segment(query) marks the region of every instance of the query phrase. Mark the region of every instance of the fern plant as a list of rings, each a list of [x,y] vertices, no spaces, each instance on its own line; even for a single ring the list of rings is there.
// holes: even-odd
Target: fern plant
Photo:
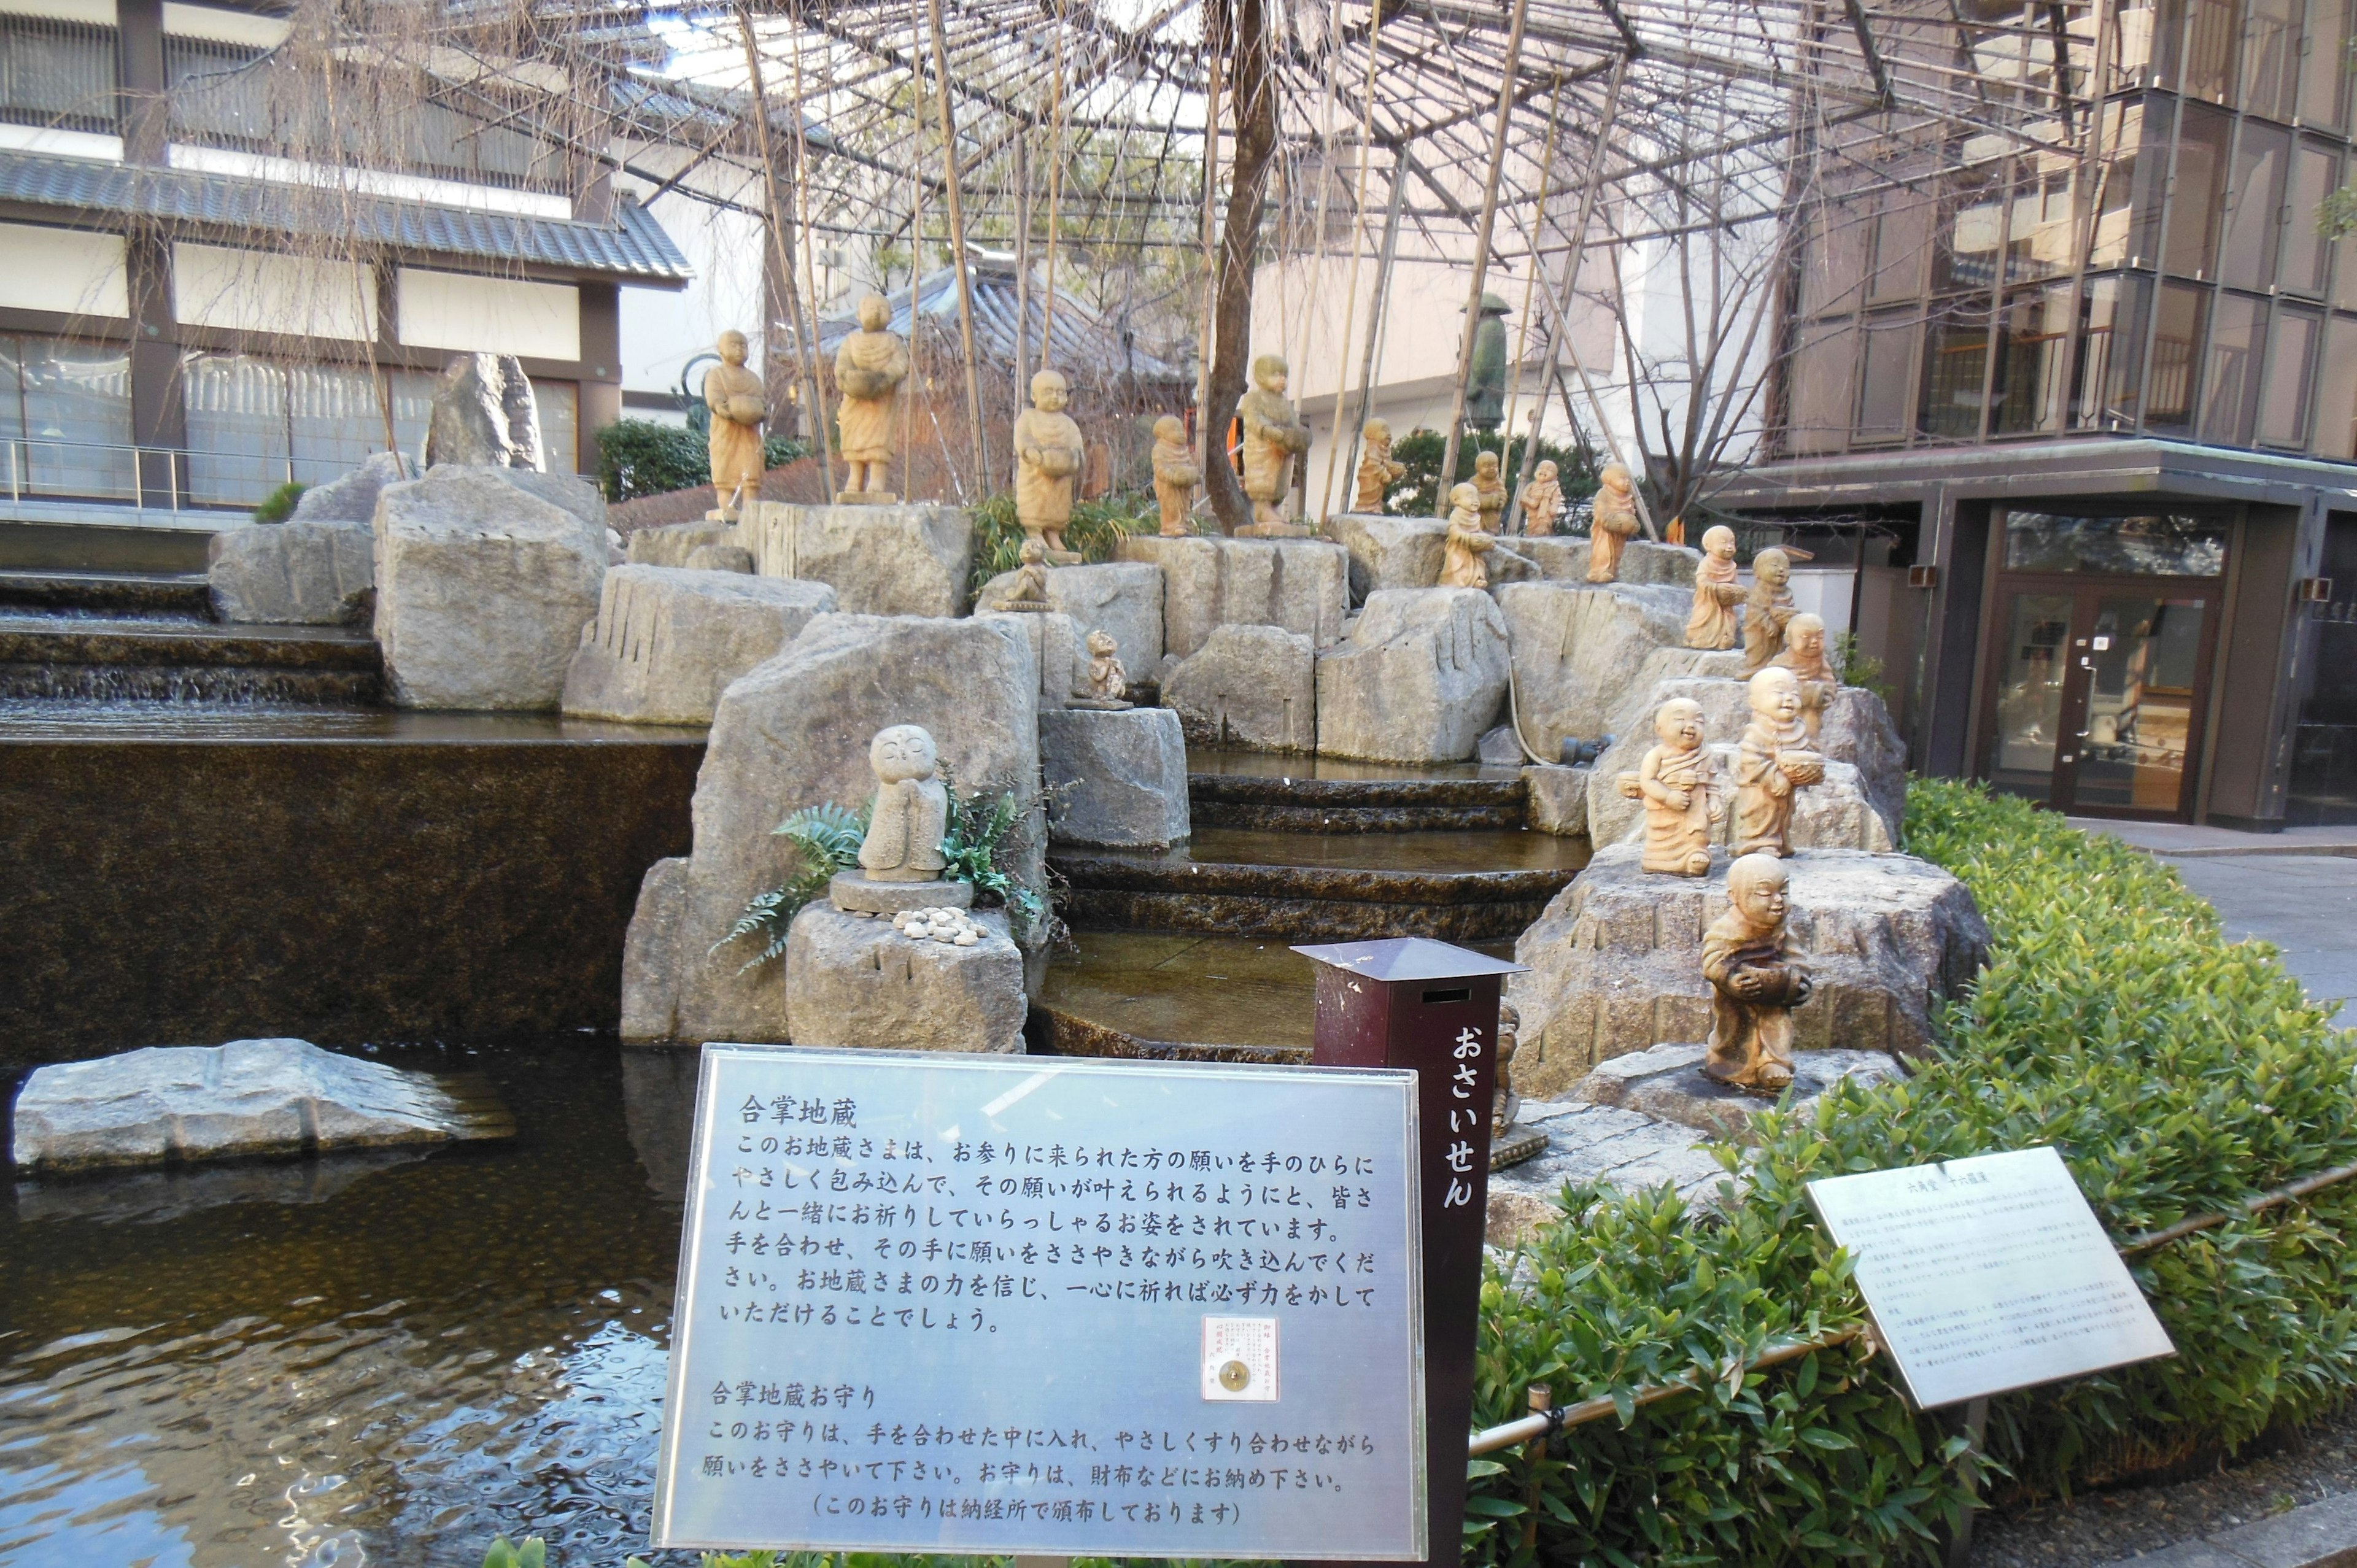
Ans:
[[[801,909],[825,893],[834,874],[855,865],[869,822],[870,805],[850,810],[830,801],[793,812],[772,832],[788,839],[795,848],[802,870],[784,886],[754,896],[726,935],[711,950],[749,937],[762,940],[762,948],[740,967],[740,973],[774,960],[784,952],[791,921]]]
[[[942,849],[945,863],[944,878],[972,883],[979,901],[994,899],[1006,907],[1018,936],[1047,914],[1047,905],[1038,891],[1021,880],[1013,860],[1021,844],[1021,824],[1045,800],[1044,794],[1019,796],[1010,789],[985,789],[962,798],[949,767],[943,763],[938,769],[948,790],[948,825]]]

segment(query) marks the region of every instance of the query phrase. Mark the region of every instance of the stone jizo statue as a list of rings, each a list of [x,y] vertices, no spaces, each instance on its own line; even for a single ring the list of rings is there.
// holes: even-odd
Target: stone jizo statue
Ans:
[[[1824,713],[1838,690],[1839,679],[1827,656],[1825,623],[1817,615],[1803,612],[1793,615],[1786,624],[1783,650],[1771,663],[1792,671],[1800,682],[1803,725],[1813,744],[1820,735]]]
[[[1708,874],[1713,825],[1724,819],[1726,808],[1718,794],[1712,759],[1703,746],[1703,714],[1699,703],[1678,697],[1663,703],[1654,718],[1657,745],[1645,754],[1636,773],[1620,775],[1618,782],[1622,794],[1642,800],[1645,813],[1641,868],[1646,872],[1700,877]]]
[[[1087,686],[1092,705],[1107,708],[1126,708],[1131,705],[1126,699],[1128,682],[1126,671],[1117,654],[1118,644],[1111,634],[1102,629],[1091,630],[1085,639],[1089,656]]]
[[[1048,595],[1045,547],[1039,540],[1027,537],[1019,550],[1020,565],[1006,595],[995,607],[1003,611],[1025,613],[1045,613],[1054,609]]]
[[[1587,581],[1601,585],[1617,581],[1620,564],[1628,541],[1640,530],[1631,478],[1625,466],[1616,462],[1606,465],[1599,474],[1599,488],[1593,502]]]
[[[1823,781],[1825,759],[1813,750],[1803,721],[1800,683],[1792,671],[1770,665],[1750,677],[1748,695],[1752,716],[1741,740],[1737,762],[1736,854],[1788,857],[1793,853],[1789,835],[1796,789]]]
[[[1747,674],[1764,667],[1782,650],[1786,626],[1796,612],[1795,601],[1790,590],[1791,557],[1783,551],[1773,547],[1758,551],[1753,563],[1754,584],[1746,601],[1743,628]]]
[[[1393,435],[1387,421],[1372,418],[1363,424],[1361,433],[1362,449],[1356,473],[1356,491],[1352,510],[1361,513],[1383,513],[1388,490],[1406,476],[1406,465],[1392,459]]]
[[[905,341],[887,329],[892,311],[884,296],[871,293],[859,301],[860,330],[845,338],[835,356],[835,380],[841,395],[837,414],[842,454],[847,465],[847,483],[837,500],[888,503],[898,499],[888,489],[890,465],[897,446],[896,417],[899,390],[911,366]]]
[[[1492,536],[1482,527],[1478,491],[1472,482],[1459,482],[1450,492],[1451,511],[1448,520],[1440,586],[1482,588],[1488,586],[1488,576],[1482,557],[1496,546]]]
[[[1707,529],[1702,542],[1703,559],[1697,566],[1692,609],[1685,629],[1684,645],[1696,650],[1723,650],[1734,647],[1737,632],[1736,607],[1745,598],[1736,562],[1736,539],[1732,531],[1722,525]]]
[[[1558,466],[1552,460],[1542,460],[1535,467],[1531,483],[1523,489],[1521,505],[1523,532],[1528,536],[1540,537],[1551,536],[1565,503],[1558,476]]]
[[[1070,390],[1063,375],[1044,368],[1032,377],[1031,385],[1032,407],[1019,414],[1013,427],[1013,443],[1017,457],[1016,493],[1017,518],[1028,537],[1042,542],[1048,563],[1059,564],[1077,563],[1082,558],[1063,546],[1062,531],[1071,519],[1076,480],[1085,460],[1085,446],[1078,424],[1066,412]]]
[[[1263,537],[1301,537],[1308,532],[1286,521],[1281,507],[1290,492],[1293,457],[1308,450],[1310,434],[1286,396],[1290,370],[1283,357],[1267,353],[1253,360],[1252,374],[1255,386],[1239,400],[1237,407],[1243,429],[1243,489],[1252,504],[1254,521],[1245,532]]]
[[[1503,421],[1509,351],[1503,317],[1512,311],[1509,303],[1494,292],[1485,292],[1479,304],[1480,317],[1475,329],[1473,350],[1466,381],[1466,424],[1483,434],[1496,431]]]
[[[973,900],[972,884],[942,880],[947,863],[941,847],[948,828],[948,792],[938,774],[938,750],[933,736],[920,725],[900,725],[878,730],[870,743],[869,762],[877,782],[868,824],[858,853],[858,870],[838,872],[830,884],[830,899],[837,909],[864,915],[888,914],[913,908],[967,907]]]
[[[744,501],[758,499],[765,464],[760,426],[766,415],[765,390],[760,377],[746,367],[749,343],[743,333],[733,329],[722,332],[716,346],[723,362],[705,372],[702,392],[710,417],[707,444],[716,502],[715,521],[735,521]]]
[[[1182,420],[1167,414],[1156,420],[1151,461],[1159,514],[1159,534],[1164,537],[1185,537],[1192,532],[1189,516],[1195,493],[1202,477]]]
[[[1472,483],[1477,492],[1479,514],[1482,529],[1492,536],[1501,533],[1509,495],[1501,477],[1499,455],[1484,449],[1476,455]]]
[[[1752,1093],[1773,1096],[1791,1084],[1793,1074],[1793,1009],[1806,1002],[1813,981],[1789,930],[1789,872],[1781,861],[1767,854],[1746,854],[1734,861],[1727,876],[1730,908],[1705,930],[1702,969],[1713,990],[1712,1025],[1702,1072],[1713,1080]]]

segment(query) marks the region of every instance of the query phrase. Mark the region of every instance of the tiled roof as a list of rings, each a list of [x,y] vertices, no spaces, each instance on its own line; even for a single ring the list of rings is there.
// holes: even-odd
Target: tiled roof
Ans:
[[[1060,287],[1053,324],[1053,350],[1045,357],[1050,366],[1091,379],[1108,379],[1126,375],[1141,382],[1184,381],[1188,372],[1134,344],[1124,346],[1117,329]],[[1012,266],[977,258],[972,266],[977,347],[981,359],[1007,368],[1014,362],[1017,296]],[[931,329],[954,338],[958,332],[958,296],[955,270],[945,265],[919,280],[917,306]],[[817,326],[821,349],[830,355],[857,326],[856,311],[847,310],[822,317]],[[1028,292],[1030,362],[1038,365],[1043,328],[1048,326],[1043,288],[1036,284]],[[910,335],[910,297],[905,283],[886,295],[893,312],[888,329],[904,337]]]
[[[0,200],[259,231],[343,232],[356,243],[417,252],[535,264],[663,286],[680,286],[693,276],[693,268],[658,222],[627,196],[617,200],[613,221],[601,222],[466,209],[372,195],[350,194],[337,211],[324,190],[234,176],[0,151]]]

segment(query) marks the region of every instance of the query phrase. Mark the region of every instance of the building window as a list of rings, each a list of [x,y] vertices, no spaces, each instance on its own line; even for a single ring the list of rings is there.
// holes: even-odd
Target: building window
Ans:
[[[2174,191],[2169,202],[2165,231],[2165,270],[2177,275],[2205,279],[2215,275],[2220,218],[2233,124],[2231,117],[2204,104],[2185,104],[2180,117]]]
[[[2175,514],[2115,517],[2063,515],[2025,510],[2007,510],[2005,526],[2005,567],[2010,571],[2046,573],[2081,572],[2159,576],[2214,576],[2222,574],[2227,535],[2226,524],[2215,519]]]
[[[2318,231],[2318,209],[2335,186],[2338,159],[2330,146],[2304,138],[2295,146],[2286,209],[2285,243],[2277,285],[2289,292],[2319,296],[2325,288],[2330,246]]]
[[[2287,132],[2245,120],[2235,155],[2219,267],[2221,280],[2229,286],[2262,291],[2273,285],[2286,166],[2291,144]]]
[[[1861,220],[1855,207],[1829,201],[1819,206],[1812,217],[1810,237],[1801,274],[1803,315],[1814,317],[1852,310],[1857,307],[1872,223]]]
[[[2286,123],[2292,119],[2298,65],[2302,0],[2250,0],[2243,48],[2243,107],[2246,113]]]
[[[183,366],[190,498],[199,504],[252,505],[285,481],[317,484],[339,478],[386,446],[386,414],[376,375],[365,367],[278,362],[245,355],[208,353],[190,355]]]
[[[574,474],[578,472],[578,383],[567,381],[542,381],[533,382],[542,435],[544,464],[550,473]]]
[[[1955,172],[1945,177],[1938,214],[1931,290],[1934,295],[1966,291],[1985,295],[1996,284],[2005,214],[2004,188],[2000,169],[1985,166]]]
[[[1980,436],[1990,319],[1989,307],[1977,300],[1941,306],[1932,312],[1926,325],[1918,428],[1923,435],[1947,440],[1973,440]]]
[[[2312,311],[2286,307],[2279,310],[2266,373],[2259,417],[2258,438],[2262,444],[2298,449],[2306,444],[2315,356],[2321,336],[2321,317]]]
[[[0,334],[0,492],[136,500],[128,350],[124,345]]]
[[[2357,457],[2357,318],[2335,315],[2327,321],[2323,368],[2317,394],[2314,448],[2319,456],[2340,459]]]
[[[1876,443],[1902,440],[1910,426],[1910,392],[1914,377],[1914,349],[1921,331],[1912,314],[1867,318],[1854,429],[1858,442]]]
[[[177,140],[259,149],[274,147],[281,137],[272,111],[266,51],[247,46],[168,35],[164,43],[169,101],[169,127]]]
[[[2175,430],[2190,429],[2194,418],[2198,358],[2204,340],[2210,296],[2210,290],[2173,283],[2163,285],[2154,332],[2145,413],[2147,428]]]
[[[2071,174],[2066,169],[2042,173],[2025,169],[2013,193],[2007,241],[2007,282],[2013,283],[2033,282],[2070,272],[2075,264]]]
[[[1813,322],[1802,327],[1787,371],[1789,409],[1786,445],[1791,451],[1803,453],[1839,451],[1845,446],[1850,422],[1850,370],[1857,335],[1850,320],[1827,323]]]
[[[2259,362],[2266,313],[2266,301],[2223,292],[2215,300],[2201,389],[2201,438],[2220,445],[2246,446],[2252,444]]]
[[[1924,249],[1929,239],[1932,214],[1931,204],[1901,189],[1885,193],[1874,220],[1867,290],[1868,305],[1916,300],[1921,295]]]
[[[116,36],[113,28],[23,16],[0,16],[0,121],[104,134],[116,132]]]
[[[2299,68],[2299,119],[2311,126],[2346,128],[2344,87],[2347,75],[2348,13],[2350,0],[2309,0],[2306,36]]]
[[[2144,338],[2150,285],[2147,280],[2111,275],[2089,279],[2082,309],[2083,337],[2075,392],[2078,429],[2112,430],[2134,426],[2139,403]]]
[[[2071,286],[2063,283],[2041,288],[2015,291],[2007,301],[1998,338],[1999,360],[1995,381],[1994,433],[2005,435],[2061,432],[2068,401]]]
[[[2236,46],[2242,25],[2237,0],[2162,0],[2158,12],[2157,49],[2163,83],[2195,98],[2233,107],[2236,84]]]

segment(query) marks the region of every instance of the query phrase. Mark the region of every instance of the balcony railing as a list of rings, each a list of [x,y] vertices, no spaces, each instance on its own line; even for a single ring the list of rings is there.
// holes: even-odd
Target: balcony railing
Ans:
[[[28,500],[90,501],[167,511],[250,509],[277,487],[299,478],[316,482],[341,472],[341,465],[273,456],[189,452],[175,448],[76,442],[32,437],[0,437],[0,489],[13,504]]]

